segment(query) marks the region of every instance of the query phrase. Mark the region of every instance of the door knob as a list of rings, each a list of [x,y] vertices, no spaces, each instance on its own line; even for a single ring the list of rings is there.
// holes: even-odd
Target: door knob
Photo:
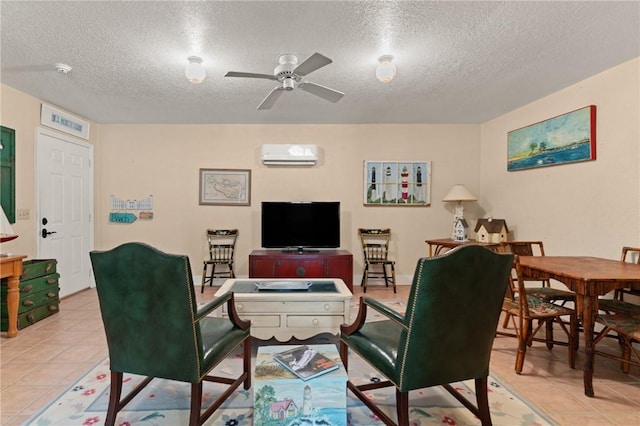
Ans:
[[[55,231],[50,231],[50,232],[45,229],[47,228],[43,228],[41,233],[42,237],[43,238],[47,238],[47,236],[53,234],[58,233]]]

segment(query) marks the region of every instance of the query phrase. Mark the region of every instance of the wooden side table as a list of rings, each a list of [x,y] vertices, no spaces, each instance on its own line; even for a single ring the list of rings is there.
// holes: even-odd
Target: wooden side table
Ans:
[[[19,291],[20,276],[22,275],[23,269],[22,260],[28,256],[25,255],[0,256],[0,278],[8,278],[7,283],[7,304],[8,322],[7,337],[16,337],[18,333],[17,324],[18,309],[20,296]]]
[[[502,252],[504,251],[504,243],[484,243],[473,240],[462,241],[456,241],[447,237],[446,239],[439,239],[425,240],[429,247],[429,257],[441,254],[441,252],[445,249],[449,250],[460,246],[469,245],[477,245],[489,248],[489,249]]]

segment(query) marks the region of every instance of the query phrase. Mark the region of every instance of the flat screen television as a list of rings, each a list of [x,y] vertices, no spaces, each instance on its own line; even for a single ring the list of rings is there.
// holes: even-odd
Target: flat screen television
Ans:
[[[340,202],[315,202],[262,202],[261,217],[262,232],[261,237],[262,248],[278,248],[302,251],[317,248],[338,248],[340,244]]]

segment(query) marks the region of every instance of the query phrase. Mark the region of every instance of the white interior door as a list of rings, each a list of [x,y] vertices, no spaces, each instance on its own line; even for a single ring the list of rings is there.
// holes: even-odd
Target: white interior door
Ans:
[[[91,145],[77,141],[70,137],[39,129],[37,133],[36,150],[36,179],[38,239],[37,250],[39,259],[57,258],[57,269],[60,276],[60,297],[65,296],[92,286],[89,252],[92,248],[92,159],[93,151]]]

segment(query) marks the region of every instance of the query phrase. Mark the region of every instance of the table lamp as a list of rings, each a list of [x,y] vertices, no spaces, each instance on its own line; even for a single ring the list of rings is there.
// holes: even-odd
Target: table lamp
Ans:
[[[477,199],[463,184],[455,184],[441,201],[447,202],[456,202],[454,209],[453,226],[452,239],[456,241],[467,241],[466,231],[465,233],[466,222],[463,215],[463,208],[462,201],[476,201]]]

